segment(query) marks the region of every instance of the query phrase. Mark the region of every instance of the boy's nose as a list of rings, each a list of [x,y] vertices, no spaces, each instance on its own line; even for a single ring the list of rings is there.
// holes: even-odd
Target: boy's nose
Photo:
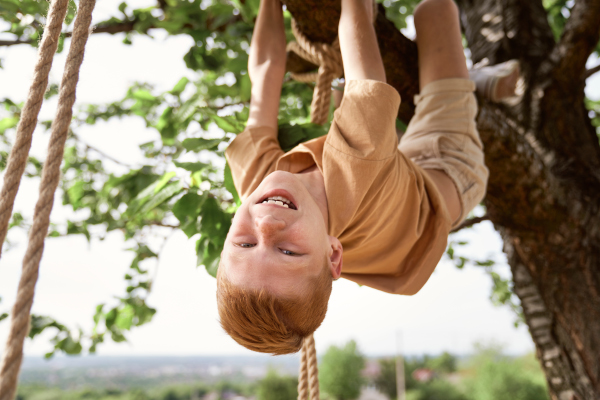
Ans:
[[[266,236],[270,236],[277,232],[278,232],[285,228],[286,224],[284,221],[277,219],[270,215],[266,215],[264,216],[255,218],[255,224],[262,234]]]

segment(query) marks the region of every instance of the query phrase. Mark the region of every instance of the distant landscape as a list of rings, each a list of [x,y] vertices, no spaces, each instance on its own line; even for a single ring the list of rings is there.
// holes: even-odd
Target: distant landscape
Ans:
[[[40,357],[25,357],[20,378],[21,385],[41,385],[73,390],[84,388],[112,388],[124,390],[137,387],[157,387],[169,384],[179,384],[203,382],[212,383],[227,380],[242,382],[252,382],[263,378],[271,367],[284,375],[297,375],[299,357],[295,355],[274,357],[266,355],[254,356],[207,356],[179,357],[157,356],[117,357],[106,356],[56,357],[48,361]]]
[[[158,356],[118,357],[96,356],[70,357],[62,356],[47,360],[31,357],[24,359],[17,400],[297,400],[299,355],[282,356],[254,355],[249,356],[203,356],[181,357]],[[459,357],[446,352],[435,356],[427,355],[404,357],[405,400],[549,400],[545,378],[534,355],[512,356],[504,354],[501,347],[493,345],[476,345],[473,354]],[[362,354],[353,340],[342,346],[332,346],[319,356],[319,380],[322,400],[388,400],[397,398],[396,373],[397,360],[392,356],[369,357]]]

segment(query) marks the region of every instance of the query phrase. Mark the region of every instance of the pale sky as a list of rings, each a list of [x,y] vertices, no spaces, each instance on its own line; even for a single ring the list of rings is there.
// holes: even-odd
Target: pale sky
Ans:
[[[502,343],[509,353],[524,353],[534,349],[526,327],[513,328],[515,317],[507,307],[493,307],[489,299],[491,280],[481,268],[469,267],[459,271],[446,260],[442,260],[430,280],[418,294],[412,297],[391,295],[342,280],[335,283],[326,319],[315,335],[318,351],[322,351],[329,345],[355,339],[366,354],[391,354],[395,352],[397,331],[402,333],[402,347],[407,354],[437,353],[444,351],[468,353],[476,341]],[[219,326],[215,300],[216,281],[201,268],[195,268],[194,238],[189,240],[181,233],[177,233],[168,240],[158,264],[153,260],[147,264],[158,276],[148,303],[159,310],[152,322],[127,334],[130,342],[117,344],[111,342],[99,346],[98,355],[217,355],[250,353],[227,336]],[[115,304],[114,296],[124,294],[125,284],[123,277],[133,256],[119,232],[114,232],[103,241],[87,242],[83,236],[47,240],[33,309],[34,313],[51,316],[72,328],[80,326],[90,332],[95,306],[100,303]],[[195,72],[186,69],[182,58],[192,44],[188,37],[166,37],[157,33],[155,40],[133,35],[133,46],[122,45],[122,36],[94,35],[89,39],[77,94],[77,105],[119,100],[134,81],[146,81],[155,84],[158,90],[170,89],[182,76],[195,77]],[[158,138],[158,132],[146,128],[141,119],[129,118],[78,129],[81,139],[119,160],[135,163],[143,160],[137,145]],[[23,102],[30,83],[36,54],[30,46],[0,47],[0,55],[4,60],[4,69],[0,69],[0,96]],[[26,241],[25,234],[12,234],[11,239],[19,244],[0,258],[0,313],[9,310],[14,300]],[[481,258],[491,255],[503,265],[498,269],[505,277],[510,274],[501,251],[501,240],[487,221],[460,235],[471,243],[464,250],[468,255]],[[37,197],[37,182],[25,180],[17,198],[15,210],[30,216]],[[27,340],[26,355],[39,355],[49,351],[49,333],[32,342]],[[117,9],[120,0],[101,0],[93,17],[100,22]],[[46,154],[48,134],[38,129],[35,134],[32,153],[39,156]],[[67,49],[55,58],[50,82],[59,83]],[[62,206],[57,195],[52,221],[59,222],[72,212]],[[600,98],[600,79],[598,74],[588,81],[588,96]],[[43,107],[41,120],[54,116],[56,97]],[[0,323],[0,345],[5,342],[8,331],[8,320]],[[150,6],[154,1],[129,1],[132,7]],[[107,165],[118,171],[117,164]]]

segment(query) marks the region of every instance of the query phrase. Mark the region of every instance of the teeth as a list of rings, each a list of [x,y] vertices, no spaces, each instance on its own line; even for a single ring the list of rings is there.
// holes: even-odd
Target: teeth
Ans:
[[[292,204],[293,203],[289,200],[281,196],[274,196],[268,198],[263,201],[263,203],[274,204],[285,207],[286,208],[291,208]]]

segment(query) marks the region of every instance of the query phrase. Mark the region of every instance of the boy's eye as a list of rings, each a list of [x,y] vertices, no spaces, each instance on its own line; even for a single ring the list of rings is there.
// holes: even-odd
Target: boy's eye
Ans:
[[[240,243],[239,246],[243,248],[250,248],[255,246],[254,244],[248,243]]]
[[[280,249],[283,254],[291,256],[295,256],[298,255],[298,254],[288,250],[282,249]]]

